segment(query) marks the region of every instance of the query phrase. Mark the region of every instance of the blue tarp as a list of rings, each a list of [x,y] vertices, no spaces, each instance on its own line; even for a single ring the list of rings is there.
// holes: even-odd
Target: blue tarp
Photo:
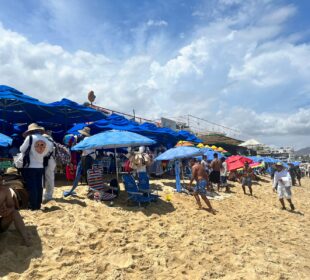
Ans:
[[[1,118],[11,123],[18,123],[33,122],[38,120],[42,120],[51,118],[57,114],[52,107],[36,99],[26,95],[20,92],[13,88],[4,85],[0,85],[0,114]]]
[[[10,123],[27,123],[27,124],[40,121],[66,125],[67,127],[79,122],[86,122],[99,120],[105,117],[103,113],[79,104],[67,99],[63,99],[60,101],[48,104],[42,102],[37,99],[30,97],[15,89],[4,85],[0,86],[0,117]]]
[[[0,134],[0,146],[3,147],[7,147],[11,145],[13,140],[13,139],[1,133]]]
[[[174,146],[179,139],[178,137],[178,133],[168,128],[158,128],[155,124],[149,123],[144,123],[141,125],[133,121],[129,120],[124,117],[114,114],[113,114],[105,119],[94,122],[91,124],[78,124],[71,128],[67,133],[78,134],[78,130],[82,129],[83,127],[88,126],[91,130],[91,135],[96,134],[105,131],[114,129],[117,130],[121,130],[133,132],[147,137],[154,140],[159,144],[162,144],[168,146]]]
[[[180,138],[180,140],[182,140],[196,143],[200,143],[204,142],[193,134],[187,131],[182,130],[178,132],[178,134]]]
[[[48,105],[53,107],[56,112],[60,112],[53,118],[52,122],[61,123],[66,125],[70,125],[81,122],[87,122],[99,120],[104,118],[105,116],[104,114],[91,108],[81,105],[68,99],[65,99],[65,98],[60,101],[49,103]]]

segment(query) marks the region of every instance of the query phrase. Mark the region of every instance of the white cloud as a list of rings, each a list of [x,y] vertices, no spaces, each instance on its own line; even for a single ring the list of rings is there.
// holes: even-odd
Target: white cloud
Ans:
[[[168,26],[168,23],[166,21],[162,20],[154,20],[150,19],[149,21],[148,19],[147,26],[153,26],[157,27]]]

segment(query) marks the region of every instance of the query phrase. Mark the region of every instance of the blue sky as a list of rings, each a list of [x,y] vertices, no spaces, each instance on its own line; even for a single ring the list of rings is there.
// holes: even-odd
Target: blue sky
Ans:
[[[0,0],[0,33],[2,40],[0,44],[0,71],[1,83],[13,86],[44,101],[52,101],[66,97],[82,102],[90,88],[96,92],[98,105],[130,113],[134,107],[138,114],[150,118],[162,116],[177,116],[189,113],[239,129],[249,137],[253,137],[269,144],[303,146],[309,145],[310,127],[310,61],[310,18],[307,13],[310,9],[310,1],[258,0],[193,0],[189,1],[171,0],[138,1],[54,0],[40,1],[36,0],[12,1]]]

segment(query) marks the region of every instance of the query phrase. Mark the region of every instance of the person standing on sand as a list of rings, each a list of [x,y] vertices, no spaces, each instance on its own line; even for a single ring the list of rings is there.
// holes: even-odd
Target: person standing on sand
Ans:
[[[292,195],[291,190],[292,184],[292,180],[290,174],[288,170],[284,168],[283,163],[279,162],[275,165],[276,167],[276,171],[274,176],[273,189],[275,191],[277,185],[277,191],[279,199],[280,202],[282,206],[282,210],[286,210],[285,204],[284,201],[284,197],[286,198],[290,205],[292,212],[295,208],[295,207],[291,199]]]
[[[44,167],[44,160],[45,156],[49,154],[50,151],[52,151],[52,144],[44,137],[42,135],[45,131],[43,127],[38,126],[36,123],[33,123],[28,126],[28,129],[23,135],[25,138],[24,142],[20,148],[21,153],[26,153],[29,149],[29,165],[24,167],[21,171],[23,177],[26,184],[26,188],[29,194],[29,202],[31,210],[39,210],[41,207],[43,191],[43,187],[42,185],[43,181]]]
[[[250,193],[251,197],[253,195],[252,190],[252,181],[253,171],[251,167],[250,167],[248,162],[245,162],[244,168],[242,174],[242,188],[245,195],[246,193],[246,188],[244,187],[248,186]]]
[[[198,205],[199,209],[202,209],[201,201],[199,196],[202,196],[201,197],[208,207],[208,210],[213,213],[214,213],[214,209],[212,207],[210,202],[206,196],[206,190],[207,186],[208,176],[204,168],[200,163],[195,160],[197,159],[190,159],[190,164],[192,168],[192,177],[190,181],[189,187],[191,188],[192,184],[194,180],[196,181],[196,185],[194,188],[194,192],[193,194],[195,198]]]
[[[218,154],[216,153],[214,153],[214,158],[211,163],[211,166],[212,170],[210,174],[210,181],[218,186],[218,192],[220,189],[220,171],[222,167],[222,163],[218,158]]]
[[[227,182],[227,163],[225,162],[225,158],[223,157],[221,158],[222,166],[220,171],[221,187],[225,187],[226,188],[226,192],[229,192],[229,186]]]
[[[7,186],[3,185],[2,178],[0,178],[0,233],[4,233],[14,221],[15,227],[21,235],[22,236],[26,246],[30,246],[30,242],[26,231],[25,225],[19,211],[15,209],[18,208],[18,204],[17,200],[16,195],[12,189],[11,189]]]
[[[53,199],[54,188],[55,186],[55,179],[56,159],[56,148],[55,143],[52,137],[52,133],[53,132],[49,131],[42,135],[50,142],[52,148],[50,152],[46,157],[46,164],[44,172],[45,172],[44,177],[45,185],[45,189],[43,197],[43,202],[45,203]]]

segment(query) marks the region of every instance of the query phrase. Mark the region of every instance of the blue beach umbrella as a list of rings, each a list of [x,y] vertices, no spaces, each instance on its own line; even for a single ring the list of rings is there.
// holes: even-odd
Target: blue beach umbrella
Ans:
[[[0,146],[3,147],[7,147],[11,145],[13,140],[13,139],[1,133],[0,134]]]
[[[188,158],[195,157],[201,155],[203,155],[204,151],[200,149],[195,147],[179,146],[180,147],[175,147],[168,150],[163,153],[156,158],[154,159],[158,161],[167,160],[172,160]]]
[[[167,160],[175,160],[175,164],[176,184],[176,190],[181,193],[182,186],[181,188],[180,171],[180,159],[196,157],[196,156],[203,155],[203,150],[195,147],[181,146],[178,147],[175,147],[170,149],[166,151],[162,154],[158,156],[158,157],[154,159],[158,161]]]
[[[71,149],[77,151],[77,150],[98,149],[112,149],[130,147],[144,146],[148,146],[152,145],[156,143],[155,141],[144,136],[131,132],[126,131],[110,130],[111,131],[106,131],[86,138]]]
[[[86,138],[72,148],[75,151],[93,149],[114,149],[115,155],[116,157],[116,149],[119,148],[133,147],[142,146],[148,146],[156,144],[155,141],[144,136],[131,132],[126,131],[110,130],[111,131],[106,131]],[[64,191],[64,196],[68,196],[74,193],[75,186],[69,191]],[[118,180],[118,169],[116,165],[116,174]],[[78,171],[77,174],[78,177]]]

